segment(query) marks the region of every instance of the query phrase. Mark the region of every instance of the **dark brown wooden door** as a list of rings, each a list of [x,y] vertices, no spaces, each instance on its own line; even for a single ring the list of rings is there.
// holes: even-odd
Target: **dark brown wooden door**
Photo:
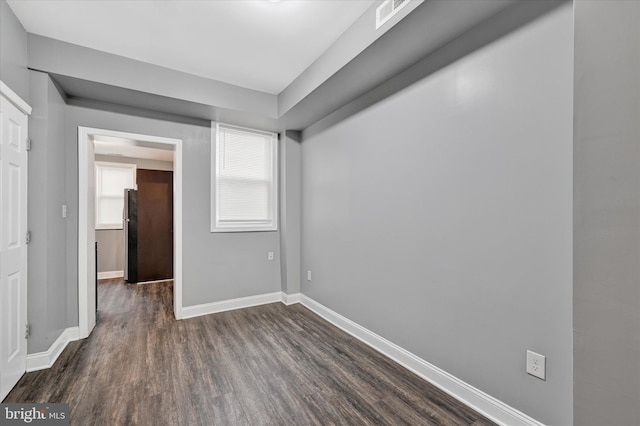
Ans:
[[[169,171],[138,169],[137,173],[138,243],[138,282],[169,279],[173,279],[173,173]]]

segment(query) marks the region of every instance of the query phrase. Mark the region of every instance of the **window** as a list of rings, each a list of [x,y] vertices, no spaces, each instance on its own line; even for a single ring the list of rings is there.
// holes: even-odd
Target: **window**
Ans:
[[[132,164],[99,162],[95,162],[95,181],[96,185],[95,198],[95,229],[123,229],[124,189],[128,188],[135,189],[136,164]]]
[[[277,134],[232,126],[218,123],[212,123],[212,204],[211,232],[269,231],[277,230]]]

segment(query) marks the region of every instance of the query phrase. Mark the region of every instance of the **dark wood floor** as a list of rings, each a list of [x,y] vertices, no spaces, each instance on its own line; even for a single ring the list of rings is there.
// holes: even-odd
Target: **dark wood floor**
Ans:
[[[488,425],[492,423],[411,373],[325,321],[300,305],[287,306],[277,303],[179,321],[172,319],[172,283],[127,285],[117,280],[104,280],[99,285],[100,310],[96,327],[89,339],[70,343],[51,369],[26,374],[3,402],[65,402],[70,404],[72,425],[274,425],[380,424],[441,425]]]

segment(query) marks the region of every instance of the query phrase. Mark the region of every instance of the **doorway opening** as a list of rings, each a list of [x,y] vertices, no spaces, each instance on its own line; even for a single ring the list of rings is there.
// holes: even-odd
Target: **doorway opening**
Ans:
[[[172,256],[171,266],[166,266],[159,271],[146,271],[146,278],[158,277],[163,279],[168,274],[172,275],[174,299],[174,316],[179,320],[182,315],[182,140],[101,129],[79,127],[78,140],[79,166],[79,189],[78,284],[79,332],[81,338],[88,337],[96,323],[96,303],[97,299],[96,284],[98,278],[95,247],[96,241],[96,224],[96,210],[102,201],[95,195],[99,185],[95,178],[96,162],[112,164],[115,171],[122,163],[141,165],[140,173],[136,173],[147,188],[151,188],[151,196],[146,195],[147,199],[156,198],[164,192],[165,202],[169,191],[171,207],[164,205],[164,210],[170,210],[170,214],[161,220],[169,220],[170,236],[163,236],[171,246],[159,254],[153,254],[149,256]],[[158,165],[162,160],[172,159],[172,171],[150,170],[148,161],[135,160],[135,157],[158,156],[155,169],[163,169]],[[104,278],[125,272],[124,263],[121,271],[116,264],[115,269],[100,272]],[[116,232],[110,237],[105,232],[102,237],[112,240],[110,244],[118,244]],[[108,215],[109,204],[114,203],[107,196],[104,203]],[[123,263],[125,259],[125,243],[121,235]],[[109,228],[108,223],[116,220],[106,220],[102,227]],[[154,280],[136,278],[133,282]],[[148,218],[143,227],[149,228]],[[111,227],[124,229],[124,225]],[[108,157],[104,154],[115,154]],[[155,216],[152,211],[148,215]],[[116,235],[116,243],[112,242]]]

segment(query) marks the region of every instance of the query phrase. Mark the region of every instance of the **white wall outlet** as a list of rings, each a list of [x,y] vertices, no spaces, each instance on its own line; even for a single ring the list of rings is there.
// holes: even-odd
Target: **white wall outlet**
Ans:
[[[273,261],[274,259],[274,252],[268,252],[268,259],[269,261]]]
[[[67,216],[67,205],[62,205],[62,218],[66,218]]]
[[[307,281],[311,282],[311,272],[309,269],[307,272]]]
[[[546,381],[546,357],[542,355],[529,350],[527,350],[526,363],[526,369],[527,373],[531,375],[539,378]]]

